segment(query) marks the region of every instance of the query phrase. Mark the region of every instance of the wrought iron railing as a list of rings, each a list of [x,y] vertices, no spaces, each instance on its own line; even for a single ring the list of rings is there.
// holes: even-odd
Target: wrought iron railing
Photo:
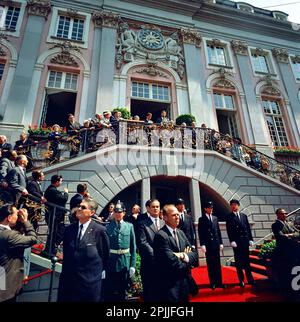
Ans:
[[[148,147],[157,147],[165,149],[173,149],[177,148],[181,149],[210,150],[218,152],[251,168],[259,172],[278,180],[283,183],[300,190],[300,171],[263,153],[258,151],[254,148],[243,144],[240,139],[231,137],[220,133],[210,128],[188,127],[179,126],[175,125],[171,122],[164,124],[146,124],[142,121],[126,121],[122,120],[113,127],[100,130],[88,129],[84,132],[84,136],[80,135],[67,137],[63,136],[55,141],[44,140],[37,142],[29,147],[28,155],[32,162],[33,168],[41,168],[76,157],[76,156],[91,152],[118,144],[132,145]]]

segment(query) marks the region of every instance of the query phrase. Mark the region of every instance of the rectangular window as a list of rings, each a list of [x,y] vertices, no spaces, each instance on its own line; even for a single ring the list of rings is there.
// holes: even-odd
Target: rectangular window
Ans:
[[[10,30],[11,31],[15,31],[16,29],[17,24],[20,12],[20,8],[16,7],[9,6],[7,12],[6,16],[5,25],[6,29]]]
[[[214,102],[215,108],[224,109],[234,109],[234,102],[233,97],[232,95],[228,95],[224,94],[214,93]]]
[[[82,19],[66,17],[61,15],[59,18],[56,36],[60,38],[70,39],[73,40],[82,41],[83,37],[84,27],[84,20]]]
[[[213,64],[226,66],[227,65],[226,60],[225,48],[223,47],[211,46],[213,45],[208,44],[207,43],[209,64]]]
[[[299,80],[300,80],[300,63],[298,62],[293,62],[292,65],[295,76],[296,79]]]
[[[77,86],[78,76],[77,74],[66,73],[54,71],[50,71],[49,76],[48,82],[47,86],[51,88],[56,88],[70,90],[77,90]]]
[[[282,116],[279,103],[276,101],[264,100],[263,103],[264,112],[266,116],[266,119],[270,135],[272,141],[274,146],[288,146],[288,141]]]
[[[266,56],[262,55],[252,54],[252,58],[254,66],[255,72],[268,73],[269,73],[269,69],[267,60]]]
[[[3,76],[5,65],[4,63],[0,63],[0,81],[1,81]]]
[[[157,85],[153,84],[152,87],[152,91],[153,97],[151,98],[159,100],[169,101],[169,90],[168,86]]]

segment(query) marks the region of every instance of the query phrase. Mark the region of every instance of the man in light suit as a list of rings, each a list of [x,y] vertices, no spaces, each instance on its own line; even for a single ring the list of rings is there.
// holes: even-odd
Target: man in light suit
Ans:
[[[214,289],[217,287],[221,288],[225,288],[222,282],[221,264],[220,257],[220,253],[223,249],[223,244],[222,240],[221,233],[217,217],[212,215],[213,211],[213,203],[210,201],[203,203],[204,211],[203,215],[199,219],[198,229],[199,235],[200,245],[202,250],[205,254],[206,258],[209,277],[211,288]]]
[[[4,204],[0,209],[0,267],[5,269],[5,278],[6,290],[0,289],[0,302],[4,301],[9,302],[14,302],[22,286],[23,276],[23,257],[25,248],[31,247],[33,245],[37,242],[37,236],[32,226],[28,220],[28,214],[26,209],[17,210],[17,208],[10,204]],[[24,234],[21,234],[19,231],[10,229],[16,226],[17,222],[21,224],[23,229]]]
[[[199,265],[197,252],[192,246],[183,232],[179,229],[177,229],[179,222],[179,214],[177,208],[173,205],[165,205],[163,209],[163,217],[166,225],[155,234],[153,247],[155,260],[157,264],[157,268],[160,272],[159,284],[160,286],[157,290],[157,300],[168,302],[178,302],[176,303],[188,302],[189,292],[189,272],[192,267],[196,267]]]
[[[28,180],[26,174],[26,167],[28,163],[28,159],[25,155],[21,155],[17,157],[16,162],[16,167],[10,170],[5,178],[8,185],[7,192],[8,190],[9,196],[7,202],[18,203],[21,197],[22,196],[26,197],[28,194],[27,188],[26,190]]]
[[[247,215],[240,212],[239,211],[240,204],[238,200],[232,199],[230,202],[231,212],[228,216],[226,224],[227,232],[231,245],[233,249],[236,267],[237,273],[239,280],[241,289],[245,286],[244,281],[244,275],[243,270],[245,270],[246,276],[249,284],[254,285],[255,283],[254,279],[251,272],[249,254],[249,246],[253,246],[254,244],[250,226],[248,220]]]
[[[63,241],[64,253],[64,257],[62,267],[62,272],[60,276],[58,299],[59,302],[99,302],[101,299],[102,276],[103,270],[105,270],[109,255],[109,239],[105,227],[94,222],[91,218],[97,211],[98,205],[96,202],[90,199],[84,199],[80,204],[76,214],[79,222],[72,224],[66,228]]]
[[[164,226],[164,221],[159,218],[160,210],[160,203],[157,199],[152,199],[149,206],[150,216],[146,219],[138,224],[137,243],[140,252],[141,260],[141,267],[140,271],[143,287],[143,297],[145,302],[152,302],[156,300],[155,295],[155,290],[157,287],[157,283],[159,271],[154,260],[153,243],[155,235],[158,231],[158,230]]]

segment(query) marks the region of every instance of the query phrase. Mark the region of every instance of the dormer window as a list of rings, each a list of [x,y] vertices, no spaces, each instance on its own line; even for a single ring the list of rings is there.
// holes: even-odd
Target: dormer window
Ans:
[[[242,11],[244,12],[253,13],[254,13],[254,10],[252,6],[248,4],[244,3],[237,3],[237,8]]]
[[[285,13],[280,11],[273,11],[273,17],[276,19],[283,21],[287,21],[288,19],[288,14]]]

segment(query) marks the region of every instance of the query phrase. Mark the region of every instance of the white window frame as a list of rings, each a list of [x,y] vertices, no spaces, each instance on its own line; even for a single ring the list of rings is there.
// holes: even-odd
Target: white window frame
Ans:
[[[254,8],[250,5],[247,3],[242,2],[238,2],[237,4],[237,8],[243,12],[250,13],[254,13]],[[246,9],[243,9],[244,8]]]
[[[57,43],[57,41],[62,41],[62,42],[67,40],[71,42],[74,46],[82,47],[87,49],[88,47],[88,41],[90,28],[91,14],[84,12],[79,11],[77,12],[78,18],[84,20],[83,37],[81,41],[77,40],[73,40],[70,38],[59,38],[56,36],[58,27],[59,19],[60,16],[67,16],[68,18],[68,14],[65,8],[55,7],[53,9],[52,17],[48,34],[47,39],[47,43]],[[70,26],[69,35],[72,33],[72,29]],[[73,19],[72,16],[71,19]]]
[[[25,9],[27,4],[27,1],[23,0],[20,0],[16,1],[12,1],[11,4],[7,5],[2,5],[0,6],[4,7],[6,12],[4,20],[4,28],[5,26],[5,21],[8,8],[11,6],[20,8],[19,16],[18,19],[15,30],[13,31],[5,31],[5,35],[16,37],[20,37],[20,31],[23,19],[25,13]]]
[[[273,11],[272,14],[274,18],[283,22],[287,22],[288,20],[288,15],[286,13],[279,11]]]
[[[294,59],[295,55],[289,55],[289,58],[290,64],[294,78],[296,83],[300,83],[300,78],[297,78],[296,73],[295,73],[293,65],[294,65],[293,62],[293,57]]]
[[[56,29],[56,37],[60,39],[72,41],[79,41],[79,42],[83,41],[84,33],[85,19],[80,17],[76,18],[68,17],[66,15],[60,14],[58,17]],[[59,25],[60,17],[68,18],[70,19],[70,23],[68,33],[68,37],[66,38],[57,36],[58,30]],[[74,25],[74,20],[77,19],[83,21],[83,28],[82,39],[74,39],[70,38],[72,37]]]
[[[213,100],[215,109],[218,110],[231,111],[235,112],[237,111],[235,99],[233,94],[219,92],[217,91],[213,91]],[[223,106],[226,106],[225,101],[225,96],[231,96],[232,98],[233,103],[233,107],[232,109],[224,107],[219,107],[215,105],[215,99],[214,95],[221,95],[222,98]]]
[[[49,69],[48,74],[45,88],[52,90],[61,90],[67,92],[71,92],[76,93],[78,92],[79,74],[66,71],[53,70]],[[51,72],[62,73],[62,77],[60,87],[52,87],[48,86]],[[72,89],[65,88],[65,86],[67,74],[77,75],[77,83],[76,90]]]
[[[158,83],[150,83],[145,81],[141,81],[133,80],[131,82],[130,95],[131,99],[142,100],[147,101],[162,102],[167,103],[171,103],[171,89],[170,85]],[[149,85],[149,98],[147,98],[135,96],[132,95],[132,87],[133,83],[145,84]],[[161,86],[166,87],[168,88],[168,92],[169,100],[154,99],[153,96],[153,86]]]
[[[208,48],[209,43],[213,41],[213,38],[207,38],[203,37],[203,43],[205,44],[204,49],[205,56],[206,62],[206,67],[207,69],[218,70],[222,67],[226,69],[230,70],[231,73],[236,73],[235,67],[233,62],[234,62],[233,56],[230,44],[229,42],[222,40],[221,41],[220,46],[224,47],[225,59],[227,65],[221,65],[213,64],[209,63],[209,59]]]
[[[283,124],[283,127],[284,129],[287,142],[287,146],[289,146],[289,139],[288,134],[286,128],[285,119],[283,114],[282,113],[282,108],[283,108],[279,101],[275,100],[265,99],[267,98],[262,98],[262,107],[265,119],[266,124],[268,131],[272,144],[274,144],[273,140],[272,142],[272,138],[267,122],[267,117],[271,117],[273,120],[274,123],[274,117],[277,117],[281,119]],[[264,101],[266,101],[277,102],[279,109],[280,114],[269,113],[265,112],[264,107]],[[275,123],[275,130],[277,139],[280,144],[278,130]],[[284,145],[278,145],[281,146],[286,146]]]
[[[268,68],[269,66],[269,71],[265,73],[266,72],[260,72],[255,70],[255,68],[253,60],[252,55],[257,48],[255,47],[249,47],[248,50],[249,56],[251,63],[253,74],[256,76],[262,76],[270,74],[276,79],[278,80],[278,73],[276,67],[271,51],[266,49],[263,49],[264,56],[266,57]]]

